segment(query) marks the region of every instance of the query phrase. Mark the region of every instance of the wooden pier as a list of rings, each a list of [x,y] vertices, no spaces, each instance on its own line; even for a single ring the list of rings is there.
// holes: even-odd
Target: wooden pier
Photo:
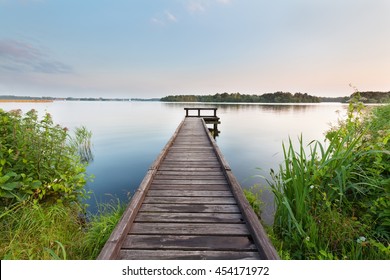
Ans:
[[[115,229],[99,255],[98,259],[240,259],[278,259],[278,255],[267,237],[265,232],[258,219],[245,198],[240,186],[206,126],[205,118],[211,118],[218,122],[215,108],[185,108],[186,116],[177,129],[172,137],[148,171]],[[214,114],[210,116],[200,114],[207,110],[213,110]],[[190,110],[196,110],[198,115],[190,115]]]

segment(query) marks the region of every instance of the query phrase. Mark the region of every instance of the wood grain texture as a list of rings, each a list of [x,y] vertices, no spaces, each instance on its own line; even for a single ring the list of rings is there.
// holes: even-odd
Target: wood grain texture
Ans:
[[[237,204],[236,200],[232,197],[154,197],[148,196],[144,198],[144,203],[149,204],[208,204],[235,205]]]
[[[150,197],[232,197],[233,195],[231,191],[230,190],[224,191],[194,190],[149,190],[148,195]]]
[[[140,212],[158,212],[181,213],[241,213],[237,205],[235,204],[229,205],[207,204],[173,204],[175,203],[169,204],[149,204],[145,203],[140,207]]]
[[[185,236],[173,235],[128,235],[123,244],[122,249],[160,250],[162,249],[173,250],[196,250],[219,251],[223,250],[232,251],[257,251],[256,247],[248,236],[211,236],[189,235]]]
[[[137,222],[148,222],[152,223],[157,222],[195,223],[243,223],[244,221],[242,215],[239,213],[195,213],[181,212],[177,213],[173,212],[139,212],[135,220]]]
[[[171,250],[126,250],[124,249],[120,251],[119,258],[129,260],[154,260],[158,259],[165,260],[253,260],[260,259],[258,252],[248,252],[226,251],[193,251]]]
[[[188,185],[164,185],[160,184],[156,185],[152,184],[149,189],[152,190],[197,190],[212,191],[216,190],[217,191],[231,191],[229,185],[225,184],[226,185],[194,185],[196,184]]]
[[[168,234],[173,235],[214,235],[237,236],[246,236],[250,234],[246,225],[244,224],[220,224],[198,223],[146,223],[134,222],[128,234],[139,234],[146,235],[155,234],[164,235]]]

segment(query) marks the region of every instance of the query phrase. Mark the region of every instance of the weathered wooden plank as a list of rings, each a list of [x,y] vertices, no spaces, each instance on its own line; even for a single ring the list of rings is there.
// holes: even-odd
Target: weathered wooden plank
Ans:
[[[219,185],[227,183],[225,179],[215,179],[211,180],[203,179],[185,180],[186,179],[178,180],[174,180],[170,179],[166,180],[160,179],[157,179],[153,180],[154,185],[155,184],[174,185],[212,185],[214,184]]]
[[[181,133],[177,139],[175,139],[175,143],[176,141],[178,142],[182,141],[187,142],[205,142],[209,141],[209,140],[205,134],[198,134],[203,132],[200,130],[203,128],[198,128],[193,128],[194,131],[198,131],[196,133],[190,131],[192,130],[182,130]]]
[[[183,175],[180,173],[179,173],[175,175],[156,175],[154,178],[154,180],[160,181],[161,180],[184,180],[188,181],[201,180],[226,180],[225,176],[223,175],[206,175],[208,174],[200,175]]]
[[[221,167],[219,163],[214,163],[216,162],[211,163],[207,162],[185,162],[181,161],[183,162],[163,162],[161,166],[160,165],[159,170],[165,170],[171,168],[209,168],[220,169]]]
[[[174,143],[174,144],[183,143],[200,143],[205,144],[209,143],[209,139],[208,141],[207,136],[202,136],[204,137],[197,135],[192,135],[189,137],[185,138],[181,137],[176,139]]]
[[[260,258],[257,252],[253,252],[225,251],[193,251],[171,250],[121,250],[119,257],[120,259],[133,260],[154,260],[158,259],[173,260],[255,260]]]
[[[186,161],[180,160],[169,159],[171,160],[166,160],[162,162],[162,165],[173,165],[175,166],[180,164],[181,165],[184,167],[208,167],[221,168],[221,166],[218,161],[213,160],[211,161],[203,161],[185,160]]]
[[[130,249],[135,250],[140,249],[157,250],[161,249],[168,250],[203,250],[212,251],[216,250],[235,251],[257,251],[256,247],[248,236],[208,236],[190,235],[186,236],[168,235],[128,235],[123,244],[122,249]]]
[[[189,159],[185,158],[166,158],[164,161],[164,163],[179,164],[186,164],[202,166],[202,165],[213,166],[218,166],[219,164],[218,160],[214,159],[206,158],[208,159],[197,158],[193,158]]]
[[[202,191],[200,190],[209,191],[230,191],[230,188],[228,184],[222,185],[154,185],[152,184],[149,189],[152,190],[197,190]]]
[[[249,235],[249,231],[245,224],[220,224],[198,223],[144,223],[134,222],[128,234],[161,235],[167,234],[174,235],[218,235],[237,236]]]
[[[208,148],[210,148],[209,144],[205,146],[206,145],[190,145],[192,146],[184,145],[180,145],[176,144],[172,146],[173,151],[188,151],[195,152],[202,151],[206,149],[207,149],[207,151],[211,150]]]
[[[196,167],[197,166],[192,167],[172,166],[164,164],[159,167],[158,172],[163,172],[167,171],[176,172],[221,172],[221,168],[220,166],[210,167],[204,167],[200,166]]]
[[[189,148],[184,147],[180,147],[176,145],[174,145],[169,149],[173,152],[186,152],[190,151],[193,153],[210,152],[214,152],[212,146],[197,146],[199,147],[193,146]]]
[[[139,211],[142,212],[163,212],[176,213],[180,212],[185,213],[240,213],[238,206],[233,204],[229,205],[207,204],[151,204],[144,203],[141,207]]]
[[[166,157],[165,160],[174,160],[179,159],[183,160],[184,159],[190,161],[199,161],[199,159],[209,160],[209,161],[213,162],[218,161],[217,157],[216,156],[212,154],[200,153],[190,155],[182,153],[176,153]]]
[[[214,191],[192,190],[154,190],[150,189],[148,193],[149,198],[150,197],[231,197],[233,196],[231,191],[230,190],[226,191]]]
[[[161,170],[159,169],[156,174],[156,176],[161,175],[171,175],[190,176],[224,176],[224,173],[220,170],[207,170],[209,169],[201,170],[191,170],[189,171],[185,169],[183,170],[172,170],[174,171],[168,170]]]
[[[177,154],[181,155],[185,155],[189,156],[194,155],[192,156],[210,155],[215,156],[215,154],[213,150],[201,150],[203,151],[197,150],[192,150],[192,147],[187,145],[187,147],[184,151],[184,146],[182,147],[183,149],[181,150],[171,150],[170,155],[177,155]],[[202,143],[202,145],[206,146],[211,145],[208,143]],[[174,145],[176,146],[174,147],[180,147],[178,146]]]
[[[155,212],[140,212],[137,216],[135,222],[173,222],[180,223],[178,222],[187,223],[243,223],[243,218],[241,214],[235,213],[177,213]]]
[[[222,204],[227,205],[232,204],[236,204],[234,197],[180,197],[152,197],[148,196],[144,198],[144,203],[155,204],[162,204],[166,203],[173,204],[190,204],[188,203],[195,204]]]

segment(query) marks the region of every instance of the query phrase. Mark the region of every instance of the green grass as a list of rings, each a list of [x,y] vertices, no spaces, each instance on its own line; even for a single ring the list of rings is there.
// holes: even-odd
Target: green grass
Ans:
[[[57,259],[95,259],[111,233],[116,224],[119,220],[124,210],[125,206],[118,201],[113,201],[112,203],[101,205],[99,213],[90,217],[90,221],[86,221],[84,216],[80,214],[82,209],[76,204],[67,205],[59,204],[27,204],[15,211],[11,212],[0,219],[1,230],[0,237],[0,259],[15,259],[19,260],[30,259],[40,260]]]
[[[112,200],[112,203],[100,204],[98,214],[91,216],[90,221],[87,226],[86,233],[84,237],[84,252],[83,250],[84,259],[96,259],[101,250],[120,219],[126,207],[126,205],[122,203],[118,200]]]
[[[390,126],[388,119],[390,112],[390,105],[379,107],[367,112],[359,103],[351,103],[348,112],[348,118],[327,132],[327,141],[323,144],[316,140],[305,145],[301,136],[298,147],[294,146],[291,140],[283,146],[284,161],[280,166],[278,174],[271,171],[272,179],[269,184],[275,196],[276,209],[273,228],[269,233],[280,255],[288,259],[390,259],[390,154],[389,150]]]
[[[58,204],[51,205],[27,204],[16,211],[7,215],[0,220],[2,230],[0,234],[0,259],[53,259],[54,254],[62,259],[73,258],[78,254],[78,244],[82,243],[83,234],[82,225],[78,217],[79,210],[77,205],[72,205],[66,206]],[[67,249],[65,254],[62,247]]]

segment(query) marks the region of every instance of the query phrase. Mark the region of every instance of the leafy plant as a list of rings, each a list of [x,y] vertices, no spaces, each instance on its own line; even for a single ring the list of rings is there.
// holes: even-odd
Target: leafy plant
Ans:
[[[69,136],[67,129],[53,123],[52,117],[48,113],[40,120],[36,111],[32,110],[23,115],[20,110],[6,112],[0,109],[0,206],[9,207],[27,200],[31,200],[35,203],[46,201],[57,202],[61,203],[65,201],[76,201],[87,195],[84,188],[87,178],[85,173],[86,169],[86,164],[79,155],[80,147],[76,144],[83,143],[84,147],[88,144],[91,134],[87,132],[85,128],[78,130],[74,139]]]
[[[261,213],[261,198],[260,198],[262,191],[258,186],[253,186],[249,189],[244,189],[244,194],[249,203],[257,216],[260,217]]]

